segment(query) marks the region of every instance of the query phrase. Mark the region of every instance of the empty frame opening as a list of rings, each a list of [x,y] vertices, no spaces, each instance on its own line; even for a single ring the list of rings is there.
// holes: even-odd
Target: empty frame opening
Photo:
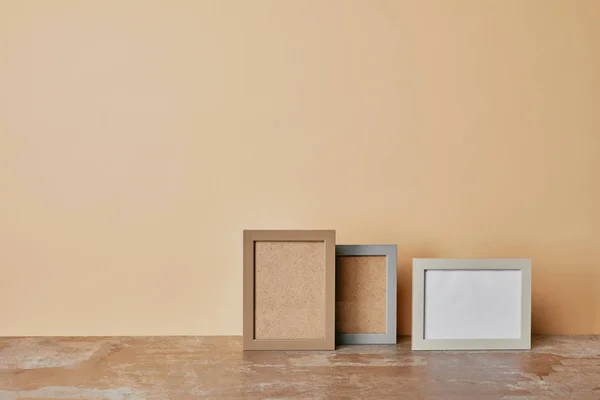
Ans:
[[[326,278],[325,257],[325,242],[300,242],[267,241],[261,242],[256,241],[255,246],[254,334],[256,339],[323,339],[325,335],[325,287]]]
[[[520,270],[425,270],[424,319],[424,339],[516,339],[521,337],[521,302],[522,274]]]
[[[386,333],[386,256],[338,256],[336,264],[336,332],[345,334],[360,333]]]

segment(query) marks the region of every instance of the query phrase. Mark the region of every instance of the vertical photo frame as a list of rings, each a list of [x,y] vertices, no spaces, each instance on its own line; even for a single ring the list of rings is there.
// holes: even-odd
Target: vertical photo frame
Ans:
[[[335,350],[335,230],[245,230],[243,236],[243,350]]]
[[[396,332],[397,288],[397,245],[336,245],[336,340],[338,344],[396,344],[397,340]]]

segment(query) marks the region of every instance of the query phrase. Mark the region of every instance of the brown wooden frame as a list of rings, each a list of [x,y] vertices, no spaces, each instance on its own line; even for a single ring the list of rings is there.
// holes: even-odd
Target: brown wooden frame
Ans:
[[[243,350],[335,350],[335,230],[245,230],[243,234]],[[313,242],[324,242],[325,248],[325,339],[255,339],[254,293],[255,281],[255,243],[258,241]]]

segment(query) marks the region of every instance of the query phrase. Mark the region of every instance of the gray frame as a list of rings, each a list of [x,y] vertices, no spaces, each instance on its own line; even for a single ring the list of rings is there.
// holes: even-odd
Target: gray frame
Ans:
[[[396,328],[397,290],[397,245],[336,245],[336,264],[338,256],[386,256],[386,333],[360,333],[350,334],[336,333],[336,344],[397,344]]]
[[[531,259],[514,258],[488,259],[431,259],[413,258],[413,300],[412,323],[412,350],[520,350],[531,349]],[[520,270],[522,274],[521,285],[521,338],[496,339],[424,339],[425,277],[426,270]]]

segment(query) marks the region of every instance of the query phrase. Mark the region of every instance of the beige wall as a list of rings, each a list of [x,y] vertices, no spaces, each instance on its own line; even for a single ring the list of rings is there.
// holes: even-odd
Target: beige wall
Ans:
[[[241,334],[241,231],[245,228],[337,228],[338,243],[397,243],[399,247],[399,334],[410,332],[410,265],[412,257],[533,257],[533,328],[536,333],[600,333],[600,2],[595,0],[329,1],[230,0],[218,1],[38,1],[2,0],[0,10],[0,335],[86,335]]]

